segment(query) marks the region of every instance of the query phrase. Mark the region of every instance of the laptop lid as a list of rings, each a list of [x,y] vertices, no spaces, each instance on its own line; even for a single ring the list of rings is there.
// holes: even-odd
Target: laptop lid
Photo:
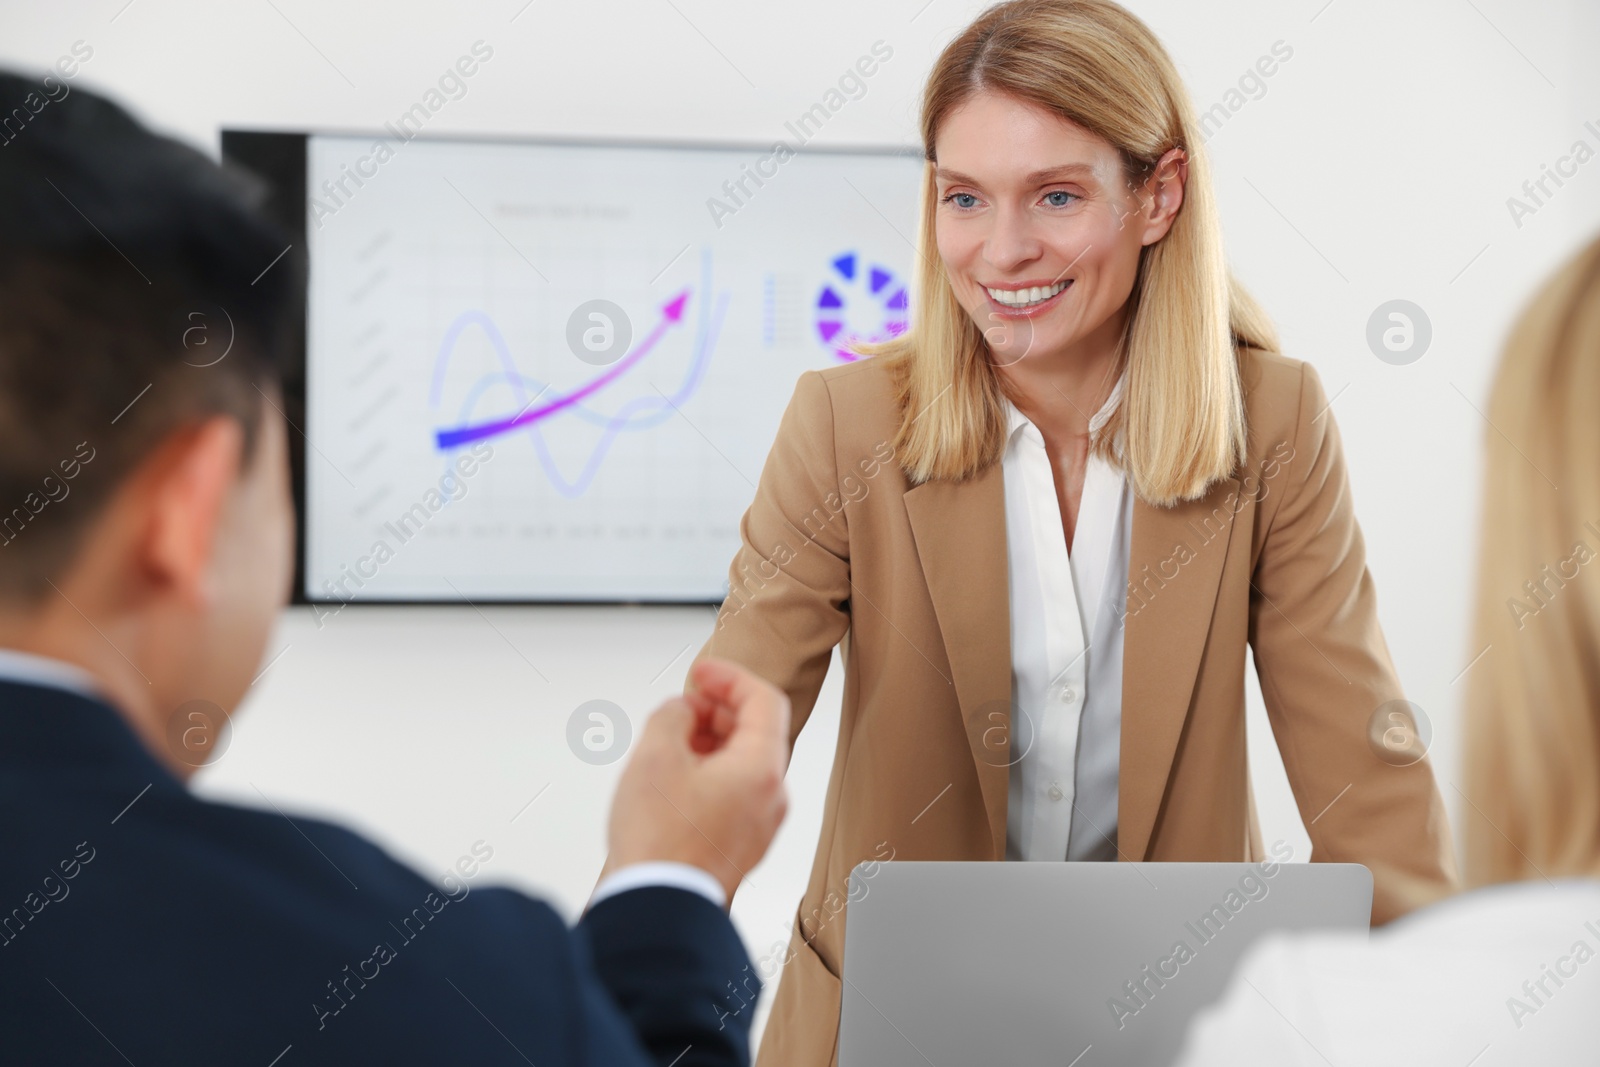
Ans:
[[[1239,957],[1259,937],[1276,930],[1368,929],[1372,892],[1371,873],[1360,864],[908,862],[862,863],[851,873],[839,1037],[839,1067],[965,1067],[972,1064],[1032,1063],[1079,1067],[1123,1064],[1160,1067],[1177,1058],[1190,1017],[1220,996]]]

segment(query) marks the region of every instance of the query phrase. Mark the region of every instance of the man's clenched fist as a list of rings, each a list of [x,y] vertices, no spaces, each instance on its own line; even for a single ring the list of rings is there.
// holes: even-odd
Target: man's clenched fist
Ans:
[[[721,882],[730,901],[741,878],[763,857],[788,809],[784,778],[788,756],[789,700],[782,691],[731,661],[708,657],[695,663],[689,672],[693,688],[682,697],[670,698],[650,717],[622,775],[612,805],[608,834],[611,870],[647,860],[689,863],[708,871]]]

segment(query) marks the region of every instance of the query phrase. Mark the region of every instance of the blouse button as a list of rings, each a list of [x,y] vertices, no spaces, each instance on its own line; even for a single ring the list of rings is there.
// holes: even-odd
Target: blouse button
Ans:
[[[1072,703],[1076,697],[1076,693],[1072,688],[1068,687],[1063,689],[1060,694],[1060,701],[1063,703]]]
[[[1048,790],[1047,793],[1050,799],[1057,801],[1061,800],[1064,794],[1059,785],[1053,783]]]

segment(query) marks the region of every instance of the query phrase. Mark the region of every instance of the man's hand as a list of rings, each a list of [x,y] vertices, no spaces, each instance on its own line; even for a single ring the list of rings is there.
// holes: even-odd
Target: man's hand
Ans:
[[[784,778],[787,760],[790,705],[786,694],[739,665],[710,656],[694,664],[689,674],[694,688],[684,696],[667,700],[647,721],[614,796],[609,825],[610,869],[644,861],[677,861],[703,868],[721,882],[730,901],[741,878],[763,857],[788,809]]]

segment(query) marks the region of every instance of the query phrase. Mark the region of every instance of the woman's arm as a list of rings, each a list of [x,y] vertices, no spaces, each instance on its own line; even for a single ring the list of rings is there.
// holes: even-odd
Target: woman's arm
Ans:
[[[754,497],[741,522],[741,544],[729,568],[730,589],[710,637],[695,659],[712,655],[738,662],[785,691],[791,702],[790,749],[808,718],[829,666],[832,652],[849,627],[850,570],[846,519],[838,483],[832,403],[822,374],[809,370],[799,377],[760,477]]]
[[[809,370],[799,377],[764,467],[754,497],[741,522],[741,542],[729,570],[730,593],[719,611],[713,633],[689,666],[710,655],[737,662],[786,693],[790,701],[789,753],[812,709],[830,663],[832,650],[848,629],[850,582],[845,514],[836,474],[832,404],[821,373]],[[596,881],[601,883],[616,869],[609,854]],[[691,688],[690,671],[686,671],[685,691]]]
[[[1404,697],[1378,619],[1375,594],[1350,493],[1340,437],[1317,372],[1308,363],[1304,366],[1288,487],[1268,526],[1255,571],[1250,612],[1250,640],[1268,716],[1301,814],[1313,842],[1313,859],[1364,863],[1374,874],[1373,922],[1383,923],[1456,888],[1455,864],[1445,811],[1427,759],[1384,759],[1369,741],[1371,725],[1383,704]]]

